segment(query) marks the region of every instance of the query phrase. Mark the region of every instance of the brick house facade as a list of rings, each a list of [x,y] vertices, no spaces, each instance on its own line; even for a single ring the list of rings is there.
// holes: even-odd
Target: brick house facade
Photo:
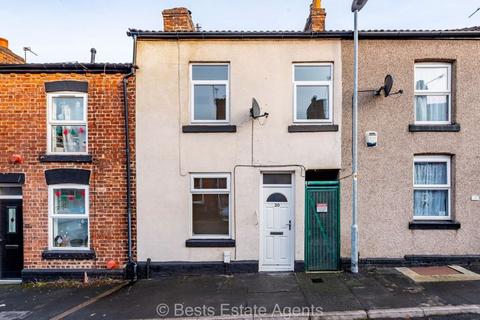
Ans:
[[[127,194],[123,79],[132,70],[131,65],[117,64],[35,64],[9,65],[0,65],[0,155],[0,187],[8,186],[5,182],[21,182],[23,201],[23,265],[22,278],[27,279],[38,279],[50,274],[64,273],[68,270],[69,275],[83,276],[83,271],[105,272],[108,261],[114,261],[116,266],[109,272],[113,275],[122,275],[122,267],[128,259],[127,219],[126,200]],[[83,91],[87,112],[85,126],[49,126],[50,116],[47,120],[47,108],[51,107],[49,95],[62,92],[68,96],[75,91]],[[76,224],[60,226],[66,219],[53,220],[51,206],[65,200],[67,208],[78,201],[87,207],[88,218],[80,220],[79,224],[89,223],[88,234],[81,240],[67,242],[68,236],[59,234]],[[87,153],[66,155],[56,152],[52,154],[46,133],[60,131],[61,135],[86,134]],[[133,174],[135,166],[134,156],[135,78],[130,76],[127,86],[129,109],[131,164]],[[63,185],[78,182],[79,177],[86,180],[87,189],[73,191],[51,187],[53,180],[60,181]],[[132,190],[131,204],[134,220],[135,196]],[[135,190],[135,174],[132,175],[131,189]],[[53,199],[49,205],[49,196]]]

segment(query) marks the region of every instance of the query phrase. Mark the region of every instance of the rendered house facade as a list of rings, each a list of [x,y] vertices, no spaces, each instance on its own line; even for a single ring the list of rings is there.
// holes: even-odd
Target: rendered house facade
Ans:
[[[0,253],[2,279],[22,277],[24,281],[65,277],[83,278],[85,271],[89,276],[104,275],[123,277],[122,267],[128,261],[127,181],[126,177],[124,80],[126,81],[130,115],[130,123],[134,123],[134,78],[125,78],[131,71],[131,65],[117,64],[4,64],[0,65],[0,179],[1,248]],[[131,128],[130,147],[134,151],[134,128],[132,124]]]
[[[324,35],[314,40],[311,30],[300,34],[222,33],[197,32],[192,27],[190,15],[188,9],[178,8],[164,11],[165,32],[130,30],[129,34],[136,39],[137,90],[136,121],[137,159],[138,261],[143,267],[148,261],[151,268],[166,272],[193,267],[223,270],[225,261],[230,271],[291,271],[304,269],[305,235],[306,182],[336,182],[341,164],[342,98],[342,75],[341,42],[335,35]],[[314,5],[311,11],[324,19],[310,18],[306,28],[324,29],[325,10]],[[332,229],[332,255],[337,254],[337,233]],[[335,215],[338,197],[332,192],[330,212]],[[256,99],[262,109],[251,116],[252,98]],[[327,217],[329,208],[319,208]]]
[[[404,94],[387,97],[376,97],[370,92],[361,93],[360,98],[359,127],[360,140],[359,159],[359,198],[360,258],[364,260],[384,259],[388,263],[411,263],[415,261],[434,261],[446,263],[450,260],[468,262],[477,258],[480,251],[480,228],[478,195],[480,188],[478,154],[478,108],[479,100],[475,89],[480,85],[477,74],[480,67],[478,56],[472,53],[480,50],[480,43],[477,39],[479,29],[473,29],[442,32],[368,32],[361,34],[360,47],[360,89],[380,88],[387,73],[396,79],[392,92],[402,89]],[[342,44],[343,67],[343,110],[342,167],[348,170],[351,162],[351,111],[347,99],[352,95],[353,71],[353,49],[351,41],[344,40]],[[351,212],[351,178],[342,183],[342,212]],[[342,255],[348,256],[350,214],[342,215],[342,243],[347,244],[343,248]],[[378,135],[378,146],[368,149],[364,139],[366,131],[376,131]]]

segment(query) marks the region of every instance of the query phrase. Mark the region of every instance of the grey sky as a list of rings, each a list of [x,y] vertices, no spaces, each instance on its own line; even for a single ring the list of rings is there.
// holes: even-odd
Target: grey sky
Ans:
[[[129,27],[158,30],[162,29],[161,11],[166,8],[186,6],[193,12],[194,21],[202,26],[204,30],[302,30],[311,0],[244,0],[238,1],[224,0],[37,0],[0,0],[0,36],[9,39],[11,50],[23,55],[22,47],[30,46],[40,57],[30,56],[28,62],[88,61],[91,47],[97,48],[99,62],[129,62],[131,58],[131,40],[124,34]],[[469,20],[468,16],[480,5],[480,0],[371,0],[361,13],[361,29],[443,29],[480,25],[480,13]],[[327,11],[327,29],[352,29],[351,0],[322,0],[323,4]]]

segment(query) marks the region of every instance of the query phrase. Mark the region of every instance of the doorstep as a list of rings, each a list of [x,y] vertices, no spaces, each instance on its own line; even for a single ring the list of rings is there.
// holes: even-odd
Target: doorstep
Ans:
[[[22,279],[0,279],[0,285],[17,285],[22,283]]]

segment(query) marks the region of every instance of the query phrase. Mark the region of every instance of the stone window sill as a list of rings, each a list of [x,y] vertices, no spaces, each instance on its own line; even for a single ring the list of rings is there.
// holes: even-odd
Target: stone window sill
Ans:
[[[51,155],[45,154],[47,155],[42,155],[39,157],[39,161],[42,162],[67,162],[86,163],[91,163],[93,160],[91,155]]]
[[[459,132],[461,129],[460,124],[456,124],[436,125],[422,125],[410,124],[409,127],[409,131],[412,132]]]
[[[188,239],[190,240],[186,240],[186,247],[235,247],[235,240],[231,239]]]
[[[338,132],[339,130],[339,126],[337,125],[292,125],[288,127],[288,132],[291,133],[316,132]]]
[[[413,221],[409,223],[409,229],[414,230],[457,230],[461,228],[461,224],[459,222],[455,221]]]
[[[67,259],[84,260],[91,260],[95,259],[96,255],[94,250],[46,250],[42,252],[42,258],[46,260],[63,260]]]
[[[185,133],[233,133],[237,132],[237,128],[236,125],[186,125],[182,127],[182,132]]]

